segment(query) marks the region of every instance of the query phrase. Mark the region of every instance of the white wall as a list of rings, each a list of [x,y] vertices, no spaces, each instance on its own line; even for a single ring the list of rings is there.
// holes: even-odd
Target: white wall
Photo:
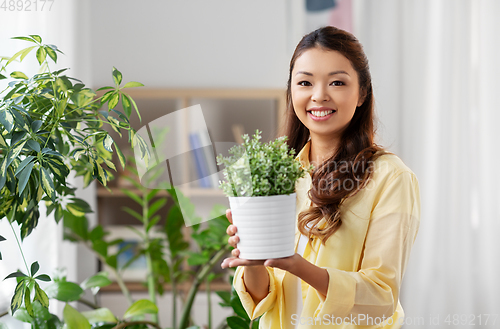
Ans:
[[[284,0],[268,1],[264,0],[250,1],[217,0],[211,1],[196,0],[186,1],[107,1],[91,0],[89,5],[90,25],[90,53],[92,80],[93,86],[102,86],[111,83],[111,70],[113,66],[121,70],[126,80],[135,80],[144,83],[147,87],[204,88],[284,88],[287,80],[287,69],[292,49],[287,44],[296,44],[300,37],[300,28],[292,28],[287,34],[287,26],[294,25],[287,19],[302,1],[291,4]]]

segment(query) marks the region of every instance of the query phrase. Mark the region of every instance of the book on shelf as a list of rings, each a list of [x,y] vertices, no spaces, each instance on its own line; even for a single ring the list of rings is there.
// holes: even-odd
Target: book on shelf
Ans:
[[[203,131],[202,133],[198,132],[189,133],[189,138],[196,170],[200,185],[203,188],[214,188],[218,187],[218,183],[216,175],[211,175],[217,173],[217,168],[215,162],[215,157],[213,151],[212,143],[210,142],[210,138],[207,132]]]

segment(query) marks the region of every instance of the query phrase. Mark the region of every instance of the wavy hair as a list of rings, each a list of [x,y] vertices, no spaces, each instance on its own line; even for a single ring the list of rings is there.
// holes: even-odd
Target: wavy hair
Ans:
[[[298,228],[301,233],[307,236],[320,238],[323,243],[340,228],[342,221],[340,208],[345,199],[354,195],[367,185],[373,170],[373,162],[381,155],[388,152],[374,143],[375,127],[374,102],[371,79],[367,58],[360,43],[352,34],[331,26],[326,26],[318,29],[304,36],[297,46],[291,59],[290,64],[286,95],[286,112],[285,125],[281,134],[288,136],[287,144],[297,152],[304,147],[310,136],[309,130],[297,117],[293,107],[291,91],[291,79],[295,61],[307,50],[313,48],[320,48],[326,50],[338,51],[349,60],[357,74],[360,88],[359,92],[364,101],[356,110],[350,122],[342,134],[339,146],[335,153],[312,172],[312,187],[307,194],[314,205],[298,214]],[[316,226],[322,218],[326,219],[327,226],[321,229]]]

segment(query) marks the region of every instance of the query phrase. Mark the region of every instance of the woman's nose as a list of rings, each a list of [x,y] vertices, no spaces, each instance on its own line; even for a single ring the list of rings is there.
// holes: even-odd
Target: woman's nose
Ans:
[[[313,93],[311,99],[316,102],[327,101],[331,100],[325,88],[321,86],[317,86],[313,91]]]

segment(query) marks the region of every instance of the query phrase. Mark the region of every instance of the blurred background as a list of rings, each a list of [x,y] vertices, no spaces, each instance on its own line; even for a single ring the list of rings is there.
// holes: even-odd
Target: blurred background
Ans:
[[[236,1],[222,0],[203,1],[53,0],[42,10],[27,12],[7,3],[0,10],[0,56],[10,56],[27,45],[10,37],[37,33],[48,43],[57,45],[64,53],[56,66],[72,68],[70,74],[94,88],[112,84],[111,70],[113,66],[122,71],[125,81],[140,81],[148,88],[159,90],[167,89],[268,90],[284,92],[288,76],[288,65],[295,46],[302,36],[320,26],[333,25],[352,32],[362,43],[370,61],[378,119],[378,143],[395,153],[415,172],[419,180],[422,207],[420,228],[404,278],[400,298],[406,317],[404,328],[426,328],[438,325],[459,328],[500,328],[500,286],[496,276],[500,269],[500,238],[500,195],[496,167],[500,162],[498,142],[500,138],[498,102],[500,43],[500,2],[495,0],[273,0]],[[26,258],[39,260],[43,273],[51,273],[56,267],[66,267],[69,279],[79,282],[97,270],[96,260],[83,249],[62,240],[61,228],[50,218],[43,218],[44,225],[25,241]],[[0,277],[4,277],[20,264],[15,245],[0,244],[4,258],[0,263]],[[9,281],[0,281],[0,311],[8,308],[14,287]],[[78,193],[96,209],[98,204],[97,187],[93,185]],[[268,128],[261,119],[254,124],[270,136],[275,133],[276,121]],[[12,232],[4,220],[0,225],[0,232],[13,244]],[[37,68],[35,61],[25,60],[20,66],[25,73]],[[99,222],[98,212],[89,217],[92,223]],[[108,293],[109,304],[115,303],[112,293]]]

